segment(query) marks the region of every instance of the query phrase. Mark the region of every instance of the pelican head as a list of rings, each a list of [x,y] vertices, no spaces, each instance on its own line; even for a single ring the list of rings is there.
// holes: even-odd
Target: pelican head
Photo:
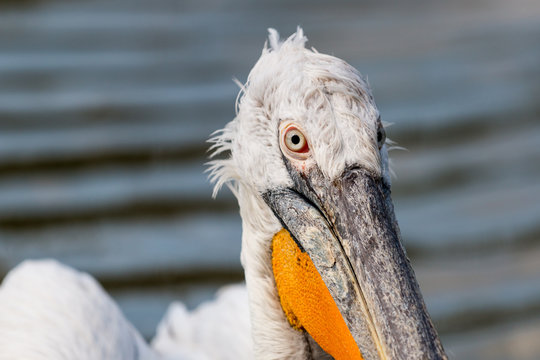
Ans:
[[[255,356],[261,359],[304,359],[330,355],[336,359],[446,359],[445,354],[424,303],[414,274],[402,245],[390,195],[390,178],[384,129],[369,86],[359,73],[343,60],[305,48],[306,38],[301,28],[282,43],[276,31],[271,29],[269,40],[241,91],[237,104],[237,116],[212,139],[214,155],[225,153],[229,155],[211,162],[211,176],[216,185],[215,192],[224,184],[228,184],[239,201],[243,227],[241,260],[244,267],[248,289]]]

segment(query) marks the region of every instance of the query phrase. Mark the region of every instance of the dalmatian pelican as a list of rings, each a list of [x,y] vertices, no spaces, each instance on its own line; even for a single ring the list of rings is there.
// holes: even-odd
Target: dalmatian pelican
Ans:
[[[228,289],[215,301],[190,314],[178,308],[167,315],[160,327],[152,349],[145,343],[93,278],[53,262],[25,263],[8,274],[0,292],[0,357],[36,359],[156,359],[164,357],[186,359],[352,359],[447,359],[441,343],[427,311],[411,266],[402,245],[390,195],[390,178],[385,131],[368,84],[356,70],[344,61],[306,48],[302,28],[283,42],[276,31],[270,29],[269,41],[241,90],[235,119],[212,138],[210,176],[215,185],[214,195],[226,183],[238,200],[243,227],[241,260],[245,271],[246,289]],[[238,342],[246,344],[244,351],[228,354],[226,350]],[[219,338],[224,347],[208,342],[209,334]],[[197,332],[191,326],[203,329]]]

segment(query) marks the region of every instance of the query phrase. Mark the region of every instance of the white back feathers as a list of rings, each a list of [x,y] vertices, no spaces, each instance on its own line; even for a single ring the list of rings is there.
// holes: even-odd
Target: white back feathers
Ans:
[[[105,359],[148,360],[157,358],[99,284],[90,276],[67,267],[52,260],[45,261],[25,261],[7,275],[2,284],[0,294],[0,359],[65,360],[78,359],[82,360]]]

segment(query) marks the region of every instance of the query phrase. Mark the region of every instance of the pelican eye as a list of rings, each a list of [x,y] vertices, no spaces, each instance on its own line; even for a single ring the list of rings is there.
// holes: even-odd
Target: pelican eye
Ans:
[[[297,129],[291,128],[286,132],[285,139],[285,144],[289,150],[296,152],[302,152],[307,151],[306,142],[304,135]]]
[[[293,125],[287,125],[281,132],[282,136],[282,149],[286,154],[298,159],[303,159],[307,158],[309,151],[309,147],[305,136],[300,129]]]

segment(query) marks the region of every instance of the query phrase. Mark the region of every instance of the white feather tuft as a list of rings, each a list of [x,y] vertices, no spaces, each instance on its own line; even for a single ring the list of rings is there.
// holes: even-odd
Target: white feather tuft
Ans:
[[[307,39],[304,34],[303,29],[298,25],[296,33],[292,34],[285,42],[300,48],[304,48],[307,41]],[[280,36],[278,32],[273,28],[269,28],[268,31],[269,35],[268,40],[270,44],[270,49],[273,51],[279,51],[283,42],[280,41]]]
[[[273,51],[277,51],[278,50],[280,45],[279,40],[279,33],[273,28],[269,28],[268,31],[269,34],[268,39],[270,46]]]
[[[219,155],[224,155],[228,158],[212,160],[208,162],[209,168],[205,171],[209,173],[209,179],[214,185],[212,196],[214,199],[223,185],[228,185],[235,196],[237,192],[237,184],[232,182],[239,179],[239,177],[230,154],[231,150],[232,142],[235,132],[234,128],[235,124],[234,122],[230,122],[225,128],[214,132],[208,141],[212,144],[209,149],[211,159],[212,159]]]

